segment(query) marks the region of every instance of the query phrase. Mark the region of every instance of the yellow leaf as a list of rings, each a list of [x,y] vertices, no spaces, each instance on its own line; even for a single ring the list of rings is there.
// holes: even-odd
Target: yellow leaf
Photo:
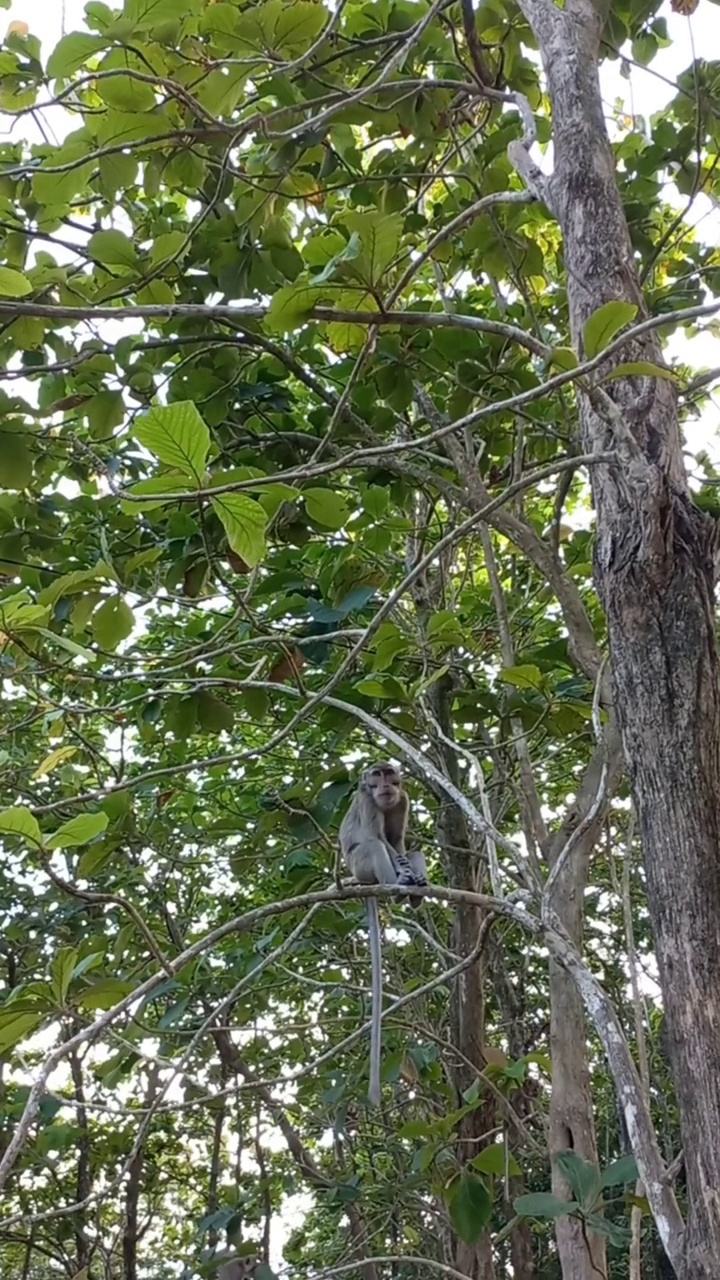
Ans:
[[[58,764],[76,754],[78,749],[76,746],[67,745],[62,747],[57,748],[44,758],[35,771],[32,776],[33,780],[51,772]]]

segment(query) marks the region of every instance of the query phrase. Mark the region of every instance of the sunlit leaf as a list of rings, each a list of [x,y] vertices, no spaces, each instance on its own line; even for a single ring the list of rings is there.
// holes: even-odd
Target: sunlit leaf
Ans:
[[[350,515],[350,509],[345,498],[341,495],[331,490],[318,488],[303,489],[303,496],[308,515],[322,525],[332,529],[339,529],[344,526]]]
[[[224,526],[231,548],[251,569],[261,561],[265,553],[265,533],[268,517],[260,503],[242,494],[230,493],[218,495],[212,498],[212,506]]]
[[[0,811],[0,836],[5,834],[21,836],[32,845],[37,846],[41,844],[42,838],[40,828],[37,820],[27,807],[17,806]]]
[[[61,763],[77,754],[78,747],[70,744],[58,748],[47,755],[38,766],[32,776],[34,780],[50,773]]]
[[[199,484],[204,473],[210,445],[209,431],[195,405],[189,401],[182,401],[166,406],[154,407],[136,421],[134,433],[139,442],[165,464],[179,470]]]
[[[638,309],[636,305],[620,300],[615,300],[605,304],[591,315],[585,325],[583,333],[583,350],[586,358],[592,358],[605,349],[617,334],[635,318]]]
[[[83,1008],[90,1010],[108,1010],[120,1002],[135,989],[138,983],[112,978],[105,978],[86,987],[77,997],[77,1003]]]
[[[57,952],[52,961],[50,969],[53,991],[59,1003],[63,1004],[68,991],[78,958],[78,953],[76,949],[71,947],[63,947]]]
[[[32,292],[33,287],[30,281],[20,271],[4,266],[0,266],[0,296],[4,297],[17,298],[25,297]]]
[[[0,1007],[0,1055],[6,1053],[16,1044],[32,1035],[41,1025],[43,1014],[37,1004],[29,1001],[18,1000],[10,1004]]]
[[[61,38],[50,55],[47,64],[47,74],[51,77],[66,78],[85,64],[92,55],[107,47],[107,42],[103,37],[87,32],[71,32]]]
[[[103,649],[114,650],[123,639],[127,638],[133,630],[134,622],[134,615],[132,609],[120,595],[108,598],[96,611],[92,617],[92,629],[95,640]]]
[[[87,843],[95,838],[108,827],[108,814],[102,812],[83,814],[69,820],[56,830],[47,840],[47,847],[51,849],[76,847]]]
[[[602,380],[607,381],[622,377],[635,377],[658,378],[669,381],[677,381],[677,376],[672,369],[644,361],[636,361],[619,364]]]

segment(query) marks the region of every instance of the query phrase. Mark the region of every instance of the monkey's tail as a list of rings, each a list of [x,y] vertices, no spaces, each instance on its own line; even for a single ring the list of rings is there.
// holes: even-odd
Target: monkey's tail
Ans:
[[[380,1066],[381,1054],[382,973],[380,927],[378,907],[376,898],[368,898],[366,902],[371,964],[371,1030],[369,1086],[369,1098],[371,1105],[379,1107],[381,1102]]]

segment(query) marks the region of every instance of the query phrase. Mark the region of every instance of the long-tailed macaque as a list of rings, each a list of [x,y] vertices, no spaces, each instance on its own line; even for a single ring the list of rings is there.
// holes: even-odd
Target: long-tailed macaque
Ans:
[[[361,884],[397,884],[420,887],[427,884],[425,859],[422,853],[407,854],[405,844],[409,807],[408,796],[403,788],[400,770],[390,763],[380,762],[363,773],[351,805],[340,826],[339,838],[341,851],[347,868],[353,878]],[[372,994],[369,1099],[377,1107],[381,1100],[380,1072],[382,992],[381,940],[378,908],[376,898],[367,898],[366,904],[371,960]],[[423,898],[409,896],[412,907],[419,906]]]

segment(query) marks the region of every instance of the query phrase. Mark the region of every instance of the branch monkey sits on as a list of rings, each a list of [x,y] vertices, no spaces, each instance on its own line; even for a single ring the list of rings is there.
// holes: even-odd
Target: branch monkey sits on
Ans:
[[[380,762],[364,772],[350,806],[340,826],[339,839],[342,856],[349,873],[359,884],[396,884],[421,887],[427,884],[425,858],[421,852],[408,854],[405,847],[410,802],[403,788],[400,770],[390,763]],[[381,1101],[380,1072],[382,989],[381,946],[378,906],[375,898],[367,898],[366,905],[371,958],[372,990],[369,1098],[376,1107]],[[409,896],[412,907],[420,906],[422,898]]]

